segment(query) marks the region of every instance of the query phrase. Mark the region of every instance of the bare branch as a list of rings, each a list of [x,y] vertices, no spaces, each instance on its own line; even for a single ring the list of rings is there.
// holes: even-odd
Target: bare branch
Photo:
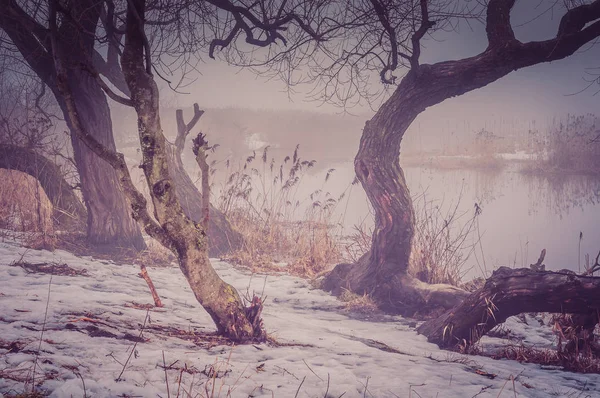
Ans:
[[[496,47],[516,40],[512,28],[510,21],[510,13],[514,5],[516,0],[490,0],[487,9],[487,18],[486,29],[489,45],[489,47]]]
[[[207,2],[222,10],[229,12],[235,20],[235,24],[225,39],[216,38],[211,41],[209,49],[209,56],[214,59],[214,52],[217,47],[223,48],[230,45],[240,32],[244,31],[246,43],[256,46],[265,47],[276,43],[279,39],[285,47],[288,41],[280,32],[287,30],[290,23],[294,23],[310,36],[314,40],[318,42],[323,40],[321,35],[311,27],[309,23],[304,22],[300,16],[293,12],[285,13],[284,10],[286,4],[285,0],[279,7],[276,18],[269,18],[266,14],[266,10],[262,1],[259,1],[248,7],[234,5],[230,0],[207,0]],[[261,20],[251,11],[255,5],[260,5]],[[260,31],[259,35],[264,35],[264,39],[258,38],[254,31],[256,28]]]
[[[421,18],[421,23],[419,28],[411,38],[412,46],[413,51],[410,60],[411,68],[416,69],[419,65],[419,61],[421,50],[420,46],[420,42],[429,29],[435,25],[435,22],[429,20],[429,14],[427,0],[420,0]]]
[[[200,109],[197,103],[194,103],[194,114],[192,118],[189,123],[185,124],[183,117],[183,112],[180,108],[176,112],[177,132],[177,136],[175,142],[175,148],[178,153],[182,153],[184,148],[185,142],[187,136],[191,130],[196,125],[200,118],[204,113],[204,111]]]
[[[144,21],[141,17],[133,1],[134,0],[127,0],[129,5],[128,10],[130,10],[137,20],[141,36],[143,40],[145,57],[145,64],[146,64],[145,68],[148,75],[152,75],[152,65],[151,50],[149,42],[144,30]]]

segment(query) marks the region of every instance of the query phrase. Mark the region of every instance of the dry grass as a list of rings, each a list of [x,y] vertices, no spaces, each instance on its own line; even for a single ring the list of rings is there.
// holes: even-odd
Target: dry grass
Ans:
[[[465,265],[476,249],[480,239],[477,226],[477,219],[482,209],[477,205],[473,211],[460,212],[460,199],[446,211],[442,210],[443,203],[428,200],[425,193],[412,198],[415,211],[415,227],[409,267],[409,274],[424,282],[433,284],[442,283],[459,286],[463,276],[466,272]],[[356,226],[353,235],[344,238],[344,249],[349,261],[356,262],[359,258],[370,250],[373,231],[362,224]]]
[[[35,178],[19,171],[0,169],[0,180],[4,182],[0,186],[0,228],[13,231],[22,232],[25,246],[37,249],[46,249],[53,248],[56,242],[53,232],[52,212],[53,207],[43,189]]]
[[[344,308],[349,311],[363,313],[378,313],[379,311],[377,304],[373,300],[368,294],[358,295],[346,289],[343,289],[341,294],[337,298],[344,303]]]
[[[545,366],[551,366],[561,368],[566,371],[570,371],[580,373],[600,373],[600,357],[582,354],[574,355],[566,355],[556,350],[550,349],[541,349],[520,344],[521,345],[507,345],[489,356],[494,359],[507,359],[527,363],[533,363]],[[486,355],[484,352],[480,354]]]
[[[563,173],[600,174],[600,159],[598,155],[600,148],[600,133],[598,126],[600,122],[599,118],[592,114],[578,116],[568,115],[565,121],[556,124],[543,134],[536,132],[536,148],[538,155],[534,162],[524,166],[521,171],[525,173],[536,174]]]
[[[442,210],[443,203],[428,200],[425,193],[413,199],[415,211],[415,231],[409,269],[409,273],[424,282],[433,284],[442,283],[458,286],[465,272],[465,264],[477,247],[479,240],[477,233],[477,219],[482,210],[477,204],[472,211],[460,211],[460,198],[446,211]]]
[[[307,197],[300,197],[301,186],[309,169],[314,166],[315,161],[302,160],[299,156],[297,146],[294,152],[278,163],[269,154],[267,146],[258,159],[255,153],[247,158],[241,165],[235,168],[227,161],[226,166],[226,178],[221,187],[215,204],[229,219],[233,227],[244,235],[244,243],[241,249],[225,258],[239,265],[248,267],[255,271],[283,271],[306,277],[313,277],[333,265],[342,260],[342,249],[339,238],[339,229],[333,219],[334,212],[338,203],[343,197],[334,198],[326,189],[327,183],[333,170],[329,170],[321,188],[313,192]]]

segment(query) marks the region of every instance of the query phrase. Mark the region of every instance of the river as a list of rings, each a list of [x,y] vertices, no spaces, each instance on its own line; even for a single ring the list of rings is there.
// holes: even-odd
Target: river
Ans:
[[[470,270],[465,277],[481,276],[500,266],[520,267],[535,263],[542,249],[547,249],[545,263],[548,270],[570,269],[574,271],[584,270],[585,254],[589,254],[592,265],[600,248],[600,179],[591,177],[574,175],[549,177],[523,174],[514,166],[492,171],[431,169],[420,167],[408,167],[404,169],[409,188],[416,201],[416,207],[422,206],[424,193],[426,200],[440,206],[442,215],[458,203],[458,213],[464,214],[453,226],[454,232],[472,218],[476,203],[482,209],[478,219],[478,227],[473,234],[474,241],[480,240],[475,255],[471,255],[465,266]],[[374,223],[363,188],[359,184],[352,187],[351,192],[339,203],[337,211],[346,230],[350,231],[353,225],[363,222],[368,226]],[[353,179],[354,173],[351,162],[333,166],[336,170],[327,187],[332,194],[343,191]],[[314,177],[316,182],[324,177],[320,175]]]

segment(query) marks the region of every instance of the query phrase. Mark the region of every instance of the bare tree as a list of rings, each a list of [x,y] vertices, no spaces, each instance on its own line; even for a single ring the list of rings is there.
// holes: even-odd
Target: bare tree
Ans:
[[[123,190],[130,201],[134,219],[142,225],[146,232],[177,255],[180,267],[197,299],[212,317],[219,332],[239,342],[262,340],[266,337],[260,316],[262,304],[256,296],[246,308],[234,288],[221,280],[209,262],[206,232],[206,216],[208,205],[204,199],[201,222],[195,222],[185,214],[176,191],[176,186],[169,159],[169,145],[163,135],[159,110],[159,91],[154,76],[159,74],[157,66],[153,61],[150,36],[158,22],[151,22],[149,8],[160,18],[163,8],[153,9],[143,0],[129,0],[126,4],[122,30],[125,38],[120,60],[129,98],[115,93],[104,87],[110,97],[122,104],[134,107],[138,117],[138,130],[143,158],[141,166],[149,188],[153,207],[153,216],[148,212],[145,199],[133,184],[123,156],[95,138],[85,124],[68,77],[68,55],[59,43],[59,22],[70,18],[69,8],[61,8],[57,0],[50,0],[48,22],[53,62],[56,72],[57,88],[72,123],[72,131],[97,155],[106,161],[116,171]],[[247,40],[252,37],[256,28],[268,37],[251,44],[267,46],[283,36],[278,32],[293,21],[304,30],[309,31],[293,14],[284,13],[270,22],[256,16],[254,6],[247,8],[235,6],[228,2],[214,1],[210,5],[233,15],[244,14],[256,27],[245,31]],[[208,146],[203,135],[199,135],[194,141],[196,158],[203,171],[203,195],[208,199],[208,184],[205,159]],[[92,75],[102,84],[89,59],[80,67],[93,71]],[[198,9],[198,15],[210,15],[210,10]],[[179,3],[175,2],[166,9],[174,8],[177,13]]]
[[[230,35],[213,43],[212,49],[234,43],[223,52],[223,57],[232,63],[253,68],[260,73],[279,75],[290,85],[308,81],[314,84],[316,98],[348,107],[356,103],[357,98],[366,98],[371,104],[389,94],[372,119],[366,122],[354,164],[356,173],[375,212],[375,226],[370,250],[354,264],[340,264],[326,278],[324,287],[334,291],[349,289],[359,294],[368,293],[386,310],[399,313],[412,314],[429,306],[451,308],[444,316],[426,323],[420,330],[432,341],[448,346],[461,342],[474,331],[477,335],[472,342],[508,316],[525,311],[563,310],[586,315],[600,308],[597,297],[598,278],[562,273],[499,270],[482,289],[472,295],[451,286],[426,284],[407,274],[414,230],[414,213],[411,199],[399,161],[401,140],[414,119],[429,107],[490,84],[516,70],[538,64],[564,59],[600,36],[600,1],[552,2],[552,6],[563,13],[555,37],[543,41],[521,42],[516,38],[511,25],[511,12],[516,0],[491,0],[484,2],[466,2],[449,0],[361,1],[318,2],[319,14],[328,16],[310,41],[299,41],[284,49],[270,47],[259,59],[242,44],[236,45],[236,34],[245,25],[232,22]],[[422,40],[436,30],[453,30],[458,20],[476,20],[485,23],[488,45],[484,51],[471,57],[428,64],[421,63]],[[373,71],[383,84],[383,89],[373,89]],[[552,301],[544,300],[549,289],[561,292]],[[577,305],[565,307],[560,303],[570,300]],[[400,80],[395,74],[400,70],[407,71]],[[502,309],[493,308],[495,298]]]
[[[89,71],[80,68],[93,58],[105,70],[110,70],[108,61],[102,63],[94,48],[96,27],[102,14],[103,2],[96,0],[86,0],[71,3],[69,18],[64,18],[58,30],[56,40],[66,58],[64,67],[68,69],[69,84],[77,102],[79,111],[84,115],[83,122],[88,130],[104,145],[114,150],[115,145],[112,133],[112,123],[107,101],[101,85]],[[140,249],[145,247],[139,228],[131,217],[125,197],[120,187],[116,173],[113,169],[89,150],[76,135],[72,135],[71,142],[80,179],[84,201],[88,210],[87,230],[90,242],[96,245]],[[72,130],[72,124],[64,102],[58,91],[56,79],[57,74],[52,59],[52,51],[48,29],[44,22],[47,18],[48,8],[44,1],[25,1],[1,0],[0,5],[4,11],[0,15],[0,26],[27,64],[44,83],[50,88],[63,112],[68,126]]]
[[[544,41],[522,42],[515,37],[511,24],[510,15],[515,0],[491,0],[482,6],[489,46],[482,53],[464,59],[428,64],[420,63],[421,43],[424,36],[439,23],[434,16],[454,15],[458,11],[443,12],[452,6],[451,2],[418,1],[385,3],[377,0],[371,0],[372,12],[378,17],[383,43],[387,43],[387,57],[372,55],[372,59],[380,61],[380,78],[385,83],[395,83],[393,71],[405,65],[408,71],[372,119],[365,124],[359,150],[354,162],[356,174],[366,192],[375,212],[375,224],[371,250],[355,264],[340,264],[327,278],[326,287],[333,290],[347,288],[360,293],[367,292],[377,299],[384,308],[395,312],[410,313],[431,301],[450,307],[462,299],[464,294],[455,289],[426,285],[407,275],[413,235],[414,215],[411,199],[399,161],[400,146],[405,133],[417,116],[429,107],[448,99],[488,85],[515,70],[568,57],[584,45],[600,36],[600,0],[565,9],[555,37]],[[413,4],[412,10],[402,12],[408,21],[408,28],[390,24],[392,20],[401,20],[394,6],[401,3]],[[350,54],[337,58],[334,65],[357,59]],[[472,17],[481,14],[476,9],[466,12]],[[363,51],[360,55],[367,57],[372,53]]]
[[[214,258],[241,247],[243,239],[240,233],[232,229],[225,215],[209,203],[208,189],[204,189],[200,192],[186,171],[183,162],[182,157],[185,146],[186,139],[204,112],[199,108],[198,104],[194,104],[194,113],[191,119],[186,123],[181,108],[176,111],[177,134],[174,143],[166,141],[166,150],[170,173],[174,181],[174,186],[185,215],[195,222],[208,222],[207,230],[208,236],[209,255]],[[204,203],[209,205],[209,215],[204,214]]]

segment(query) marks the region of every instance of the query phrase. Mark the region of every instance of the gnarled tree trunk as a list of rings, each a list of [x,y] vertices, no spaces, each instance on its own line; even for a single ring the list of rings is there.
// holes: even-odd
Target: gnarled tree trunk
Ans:
[[[522,43],[515,38],[510,22],[510,13],[515,0],[491,0],[487,7],[486,29],[489,45],[485,51],[475,56],[459,60],[442,62],[431,65],[419,63],[420,46],[419,40],[432,24],[424,12],[421,27],[413,36],[413,55],[409,57],[411,68],[390,97],[365,126],[355,161],[356,173],[375,212],[375,228],[370,251],[355,264],[339,264],[325,280],[324,288],[335,292],[344,287],[360,294],[368,293],[385,309],[393,312],[410,314],[426,305],[438,304],[448,309],[465,297],[465,293],[456,288],[426,285],[408,275],[408,263],[410,255],[414,216],[410,197],[402,171],[398,163],[401,139],[414,119],[427,108],[448,99],[488,85],[515,70],[537,64],[561,59],[569,56],[582,46],[600,35],[600,2],[573,8],[563,16],[556,37],[545,41]],[[420,2],[426,9],[428,2]]]
[[[75,194],[72,188],[64,179],[59,167],[46,158],[29,149],[12,145],[0,144],[0,168],[15,170],[23,172],[37,179],[53,206],[53,221],[59,229],[63,229],[71,231],[84,231],[87,216],[85,208],[79,199]]]
[[[382,309],[396,313],[411,314],[428,306],[441,306],[449,309],[466,296],[466,292],[447,285],[427,285],[409,275],[408,270],[414,227],[414,214],[412,202],[403,171],[399,164],[400,145],[403,135],[419,113],[425,110],[431,100],[429,90],[423,85],[428,77],[414,71],[410,71],[389,100],[384,104],[373,118],[365,124],[358,153],[354,161],[356,175],[361,183],[374,210],[375,224],[370,250],[356,264],[339,264],[326,278],[324,288],[338,294],[343,287],[359,294],[368,294],[377,301]]]
[[[418,332],[426,336],[429,341],[443,348],[453,348],[459,345],[465,346],[475,343],[496,325],[504,322],[508,317],[528,312],[570,313],[587,315],[600,312],[600,277],[580,276],[570,272],[537,272],[530,269],[512,269],[502,266],[488,279],[483,287],[472,294],[460,304],[440,316],[425,322],[418,328]]]

